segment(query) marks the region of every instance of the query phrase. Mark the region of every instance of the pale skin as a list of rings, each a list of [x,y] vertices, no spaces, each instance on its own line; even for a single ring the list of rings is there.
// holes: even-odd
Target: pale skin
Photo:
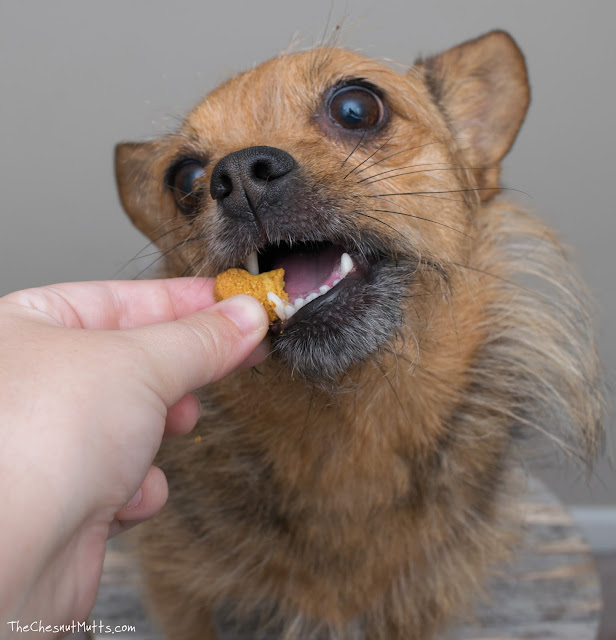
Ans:
[[[255,299],[242,295],[215,304],[212,280],[192,278],[137,282],[70,283],[13,293],[0,299],[0,475],[2,479],[0,553],[0,638],[12,636],[7,620],[36,621],[54,625],[83,620],[91,610],[98,589],[107,538],[156,515],[167,499],[167,484],[163,472],[151,465],[163,438],[187,433],[195,426],[201,407],[192,392],[240,367],[256,364],[268,353],[264,338],[269,324],[265,310]]]

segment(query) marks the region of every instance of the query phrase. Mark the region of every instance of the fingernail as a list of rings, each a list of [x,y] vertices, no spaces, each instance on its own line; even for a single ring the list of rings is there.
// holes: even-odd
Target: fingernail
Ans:
[[[140,502],[142,498],[142,490],[143,489],[139,488],[130,501],[126,504],[125,508],[128,509],[136,507]]]
[[[229,298],[218,303],[217,309],[236,324],[244,334],[249,334],[261,331],[267,327],[268,320],[266,312],[263,306],[253,297],[245,294],[240,294]]]

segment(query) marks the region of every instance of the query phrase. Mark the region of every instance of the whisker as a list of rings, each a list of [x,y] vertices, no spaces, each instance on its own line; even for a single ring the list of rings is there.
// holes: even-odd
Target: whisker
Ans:
[[[376,209],[371,209],[371,211],[377,212],[381,212],[404,216],[405,217],[410,217],[415,219],[432,223],[441,226],[445,227],[458,233],[468,238],[475,239],[467,233],[441,222],[430,219],[412,214],[404,212],[388,210]]]
[[[185,221],[181,221],[181,223],[171,229],[166,230],[165,232],[152,239],[150,243],[144,247],[141,251],[143,251],[148,248],[148,246],[157,242],[168,235],[175,232],[180,230],[190,225]],[[159,226],[159,228],[166,225],[173,220],[177,220],[177,218],[173,217],[175,218],[168,219],[167,222]],[[139,256],[139,254],[136,255]]]
[[[330,5],[326,22],[323,32],[317,46],[321,47],[325,46],[326,42],[327,34],[329,30],[332,18],[334,6],[333,1]],[[330,33],[330,39],[332,36]]]
[[[377,365],[383,377],[387,382],[388,386],[392,393],[396,402],[400,408],[405,418],[407,423],[410,425],[411,421],[398,393],[387,373],[384,369],[381,363]]]
[[[350,172],[345,175],[343,179],[348,178],[351,174],[368,161],[375,155],[379,152],[384,149],[387,144],[391,141],[394,136],[396,132],[393,133],[382,145],[366,158],[360,163],[353,168]]]
[[[137,273],[132,279],[137,280],[146,272],[150,269],[158,262],[164,258],[166,254],[177,247],[173,247],[173,248],[166,252],[160,255],[153,261]]]
[[[166,257],[170,253],[175,250],[189,243],[201,240],[207,236],[201,234],[197,236],[192,238],[189,236],[181,241],[173,245],[160,254],[157,259],[152,262],[146,267],[133,277],[133,280],[136,280],[158,262]]]
[[[495,186],[493,187],[460,189],[436,191],[426,191],[395,193],[373,194],[368,194],[364,197],[378,197],[401,196],[417,196],[437,194],[460,193],[468,192],[491,191],[497,190],[508,191],[513,191],[527,196],[532,199],[531,195],[521,190],[499,186]]]
[[[514,281],[507,279],[485,270],[479,268],[464,264],[451,261],[450,264],[456,267],[465,269],[485,275],[493,278],[524,291],[549,299],[549,296],[545,295],[538,291],[533,291],[519,284]]]
[[[177,199],[178,205],[188,198],[197,196],[202,201],[205,191],[205,185],[191,192],[187,193],[170,185],[166,185],[168,189],[173,192],[177,192],[181,196]],[[196,216],[189,219],[190,220],[195,220]]]
[[[341,166],[342,168],[346,163],[349,159],[350,159],[360,146],[363,141],[365,136],[367,132],[367,128],[363,133],[360,139],[349,155],[347,156]]]
[[[380,219],[375,216],[372,216],[364,212],[357,211],[357,214],[363,217],[365,217],[382,224],[398,234],[406,241],[409,241],[406,235],[391,225]]]
[[[300,441],[305,441],[309,426],[309,421],[310,415],[315,405],[315,392],[312,388],[309,401],[305,417],[304,422],[300,435]]]
[[[131,261],[137,259],[142,259],[149,258],[154,256],[159,255],[160,251],[157,247],[155,250],[150,252],[151,253],[142,254],[131,260]]]
[[[397,167],[380,172],[373,175],[372,176],[368,176],[357,181],[357,184],[370,180],[384,174],[393,172],[399,170],[423,166],[446,165],[451,165],[454,163],[448,162],[440,162],[436,163],[420,163],[406,166],[402,167]]]
[[[392,172],[398,169],[392,169],[381,173],[374,176],[370,176],[362,179],[357,183],[368,181],[368,184],[373,184],[384,180],[391,179],[407,175],[439,171],[456,171],[479,170],[483,170],[486,168],[478,167],[450,167],[446,168],[441,168],[425,169],[400,173],[392,176],[388,176],[375,179],[378,176],[383,174]],[[414,166],[423,166],[421,165],[411,165],[408,167],[401,167],[400,169],[410,168]],[[428,164],[452,164],[450,163],[425,163]]]
[[[180,277],[188,276],[191,271],[198,268],[200,269],[197,272],[192,274],[194,278],[199,277],[200,272],[203,270],[205,259],[205,255],[200,255],[197,260],[192,260],[180,275]]]
[[[113,278],[117,278],[120,273],[132,263],[137,260],[155,255],[156,251],[147,255],[142,253],[152,246],[157,242],[166,236],[179,230],[188,225],[185,222],[175,227],[166,231],[150,241],[136,254],[130,259],[120,266],[120,267],[114,274]],[[167,221],[158,228],[164,226],[173,220],[178,220],[174,217],[166,220]]]
[[[461,203],[468,204],[467,200],[455,198],[450,198],[443,196],[434,195],[420,194],[415,194],[416,197],[423,198],[435,199],[452,202],[456,202]],[[371,196],[365,195],[364,197],[369,197]],[[386,195],[385,193],[381,195]],[[394,195],[396,194],[391,194]]]
[[[428,146],[438,144],[444,144],[453,140],[456,140],[456,138],[450,138],[443,140],[435,141],[428,143],[426,143],[405,149],[394,153],[384,157],[377,161],[369,165],[357,173],[360,173],[387,160],[399,155],[418,149]]]

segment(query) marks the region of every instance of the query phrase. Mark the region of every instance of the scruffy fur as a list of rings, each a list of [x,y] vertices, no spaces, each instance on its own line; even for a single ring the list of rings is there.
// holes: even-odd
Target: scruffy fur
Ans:
[[[493,32],[433,58],[419,61],[405,74],[348,51],[326,47],[279,57],[227,81],[192,111],[178,132],[149,143],[118,145],[116,160],[121,199],[132,220],[163,250],[168,275],[213,275],[233,265],[259,243],[251,218],[229,218],[208,192],[211,173],[220,159],[238,150],[265,144],[291,154],[299,171],[287,200],[257,206],[263,233],[271,243],[330,238],[385,257],[361,290],[344,293],[342,316],[332,307],[272,337],[272,355],[255,370],[238,372],[202,391],[203,416],[192,436],[166,442],[158,460],[169,480],[170,500],[160,515],[143,528],[142,554],[152,606],[168,635],[176,640],[212,640],[229,625],[254,626],[275,638],[333,640],[427,640],[477,595],[489,569],[507,557],[517,537],[514,472],[522,461],[528,436],[539,433],[578,460],[593,460],[601,441],[599,371],[585,293],[560,244],[544,225],[499,193],[500,162],[511,146],[527,110],[529,92],[524,59],[512,39],[504,32]],[[360,136],[334,125],[324,105],[331,87],[354,78],[378,88],[387,110],[387,122],[380,130]],[[204,158],[203,192],[193,216],[186,217],[164,180],[169,168],[182,154]]]

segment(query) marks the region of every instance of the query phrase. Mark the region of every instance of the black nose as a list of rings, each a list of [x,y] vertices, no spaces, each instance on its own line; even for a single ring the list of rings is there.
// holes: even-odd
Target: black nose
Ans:
[[[267,146],[254,146],[231,153],[221,159],[214,168],[210,184],[210,193],[212,198],[221,202],[224,211],[229,214],[246,212],[247,205],[254,214],[263,201],[266,190],[269,195],[281,190],[283,178],[291,173],[295,165],[292,156],[283,150]]]

